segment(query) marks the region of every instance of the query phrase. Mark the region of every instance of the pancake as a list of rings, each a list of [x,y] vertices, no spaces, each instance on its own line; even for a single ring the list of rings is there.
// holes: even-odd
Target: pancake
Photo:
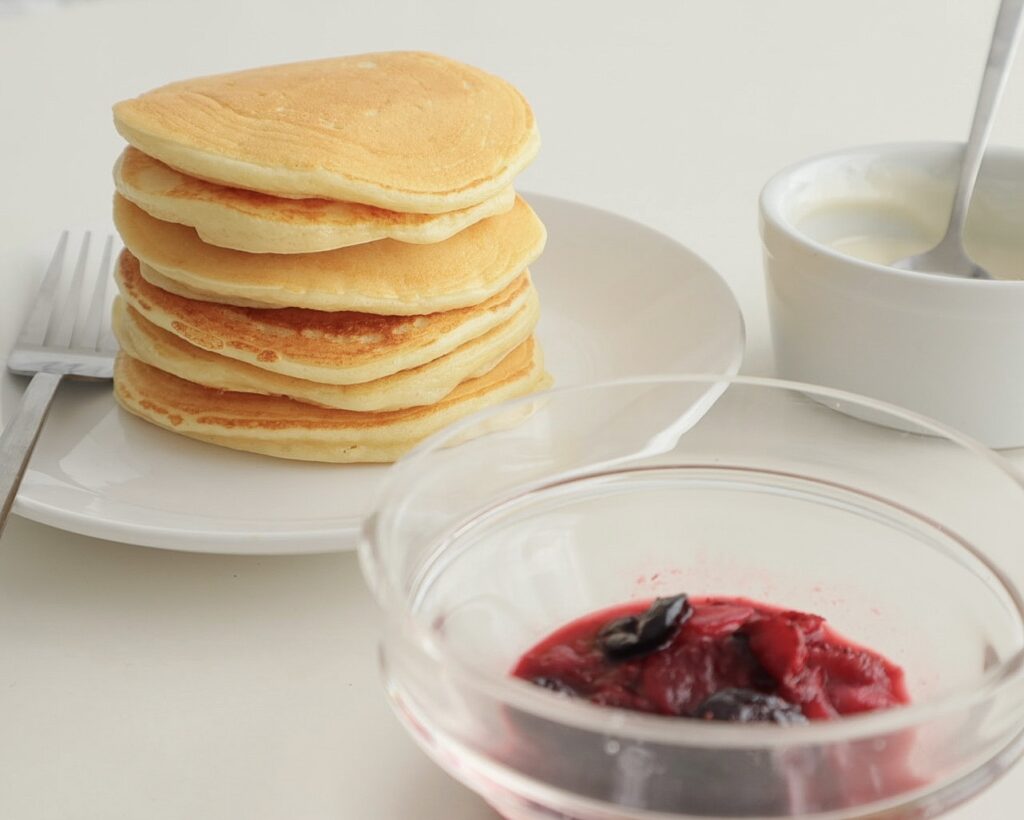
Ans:
[[[114,125],[127,141],[142,151],[187,174],[223,184],[286,197],[323,198],[362,203],[401,212],[441,213],[470,207],[502,192],[538,152],[539,138],[532,111],[520,93],[508,83],[481,70],[441,56],[419,52],[388,52],[335,58],[253,69],[173,83],[114,105]]]
[[[331,313],[294,308],[267,309],[239,307],[192,300],[164,291],[146,281],[140,273],[138,260],[127,251],[122,251],[114,277],[126,301],[152,323],[197,347],[276,373],[325,384],[350,384],[367,382],[419,366],[440,357],[508,320],[526,304],[533,289],[526,271],[500,294],[477,306],[418,316],[386,316],[347,312]]]
[[[115,164],[114,177],[118,192],[155,218],[194,227],[202,240],[213,245],[254,253],[308,253],[335,249],[388,238],[407,243],[426,244],[440,242],[484,218],[511,210],[516,198],[511,186],[474,206],[442,214],[399,213],[368,205],[321,199],[288,199],[212,183],[183,174],[129,146]]]
[[[119,195],[114,196],[114,220],[125,246],[146,265],[142,272],[159,287],[196,299],[252,307],[295,307],[326,311],[351,311],[395,315],[413,315],[445,311],[477,304],[504,290],[542,252],[547,234],[539,219],[520,197],[509,212],[482,220],[441,243],[417,246],[389,239],[315,254],[251,254],[205,244],[192,228],[155,219]]]
[[[325,407],[363,412],[392,410],[435,403],[441,400],[462,382],[482,375],[495,367],[507,354],[530,336],[540,315],[536,293],[531,293],[526,304],[506,321],[448,354],[411,370],[405,370],[373,381],[349,385],[325,385],[272,372],[198,348],[153,324],[119,298],[114,304],[113,329],[123,351],[132,357],[173,375],[208,387],[230,391],[282,396]]]
[[[321,408],[289,399],[210,389],[175,377],[121,353],[115,365],[114,396],[124,409],[161,427],[183,435],[227,447],[291,459],[332,462],[393,461],[425,437],[471,412],[548,386],[551,380],[544,372],[539,348],[532,338],[515,349],[485,376],[465,382],[438,404],[383,413],[362,413]]]

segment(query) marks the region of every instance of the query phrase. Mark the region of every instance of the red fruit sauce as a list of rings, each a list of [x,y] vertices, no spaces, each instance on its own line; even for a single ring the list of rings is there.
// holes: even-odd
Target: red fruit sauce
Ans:
[[[846,715],[889,708],[909,702],[902,669],[876,653],[852,643],[830,630],[820,616],[782,609],[741,598],[709,597],[689,599],[681,625],[666,634],[667,646],[622,660],[609,659],[601,647],[599,633],[612,620],[644,614],[652,602],[636,602],[591,614],[562,627],[527,652],[511,672],[518,677],[598,704],[663,715],[693,717],[704,700],[724,690],[741,689],[782,698],[812,720],[826,720]]]

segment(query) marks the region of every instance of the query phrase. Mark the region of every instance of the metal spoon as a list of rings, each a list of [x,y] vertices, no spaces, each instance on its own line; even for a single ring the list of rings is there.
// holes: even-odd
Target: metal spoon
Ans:
[[[1024,8],[1024,0],[1002,0],[997,16],[987,62],[982,81],[969,138],[964,150],[959,180],[946,233],[937,245],[928,251],[896,261],[891,266],[902,269],[979,279],[992,279],[991,274],[971,260],[963,247],[963,232],[969,206],[984,153],[990,134],[995,112],[1008,75],[1019,36]]]

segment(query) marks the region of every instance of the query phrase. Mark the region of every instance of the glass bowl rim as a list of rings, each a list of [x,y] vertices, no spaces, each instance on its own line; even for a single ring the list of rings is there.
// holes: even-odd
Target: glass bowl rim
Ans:
[[[397,623],[401,638],[463,683],[497,701],[557,723],[589,731],[626,735],[639,740],[717,748],[780,747],[846,741],[891,734],[942,716],[975,707],[1018,685],[1024,689],[1024,639],[1014,654],[985,672],[977,681],[934,699],[899,707],[795,726],[747,725],[691,720],[678,720],[562,698],[510,676],[473,667],[440,650],[428,631],[407,609],[404,596],[376,568],[381,564],[376,549],[382,545],[382,514],[402,502],[401,492],[396,495],[396,485],[425,459],[470,428],[509,409],[535,401],[618,388],[705,383],[713,385],[710,407],[733,385],[805,394],[846,402],[910,422],[984,460],[1024,492],[1024,477],[1005,458],[976,440],[943,423],[896,405],[843,390],[776,378],[719,374],[655,374],[567,385],[509,400],[475,412],[431,435],[391,466],[365,518],[358,553],[363,575],[386,619]],[[1024,629],[1024,597],[1008,574],[992,560],[963,539],[956,538],[961,547],[993,574],[1014,606],[1018,622]]]

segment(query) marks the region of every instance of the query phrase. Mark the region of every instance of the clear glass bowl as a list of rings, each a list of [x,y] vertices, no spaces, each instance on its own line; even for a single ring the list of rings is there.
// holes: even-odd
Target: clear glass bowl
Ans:
[[[367,525],[361,554],[364,570],[383,611],[382,663],[388,691],[398,716],[433,759],[510,818],[729,817],[927,817],[940,813],[984,787],[1016,760],[1024,746],[1024,612],[1007,570],[1024,562],[1024,487],[1000,457],[937,423],[864,398],[806,385],[745,378],[673,377],[635,380],[552,391],[478,414],[438,434],[393,467]],[[724,724],[644,715],[572,701],[508,676],[519,655],[555,628],[604,606],[676,593],[741,596],[822,615],[843,635],[882,653],[904,667],[913,703],[908,707],[797,727]]]

